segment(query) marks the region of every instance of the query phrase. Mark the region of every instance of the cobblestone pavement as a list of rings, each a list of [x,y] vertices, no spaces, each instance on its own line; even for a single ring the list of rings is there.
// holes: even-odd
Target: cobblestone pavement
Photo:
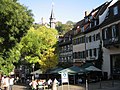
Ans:
[[[120,90],[120,81],[103,81],[100,83],[101,82],[93,83],[88,84],[88,90]],[[68,85],[65,85],[63,88],[63,90],[81,90],[85,90],[85,84],[80,84],[82,85],[71,85],[70,84],[69,89],[68,89]],[[59,85],[58,90],[62,90],[62,86],[60,86]]]
[[[103,81],[100,83],[101,82],[93,83],[88,84],[88,88],[89,86],[88,90],[120,90],[120,79],[119,81],[117,80],[113,81],[109,80],[110,81]],[[81,84],[79,85],[68,85],[70,86],[66,85],[63,85],[63,87],[61,86],[58,87],[57,90],[85,90],[85,84]],[[22,85],[14,85],[13,88],[13,90],[31,90],[27,87]],[[44,89],[47,90],[49,89]]]
[[[13,89],[11,90],[29,90],[27,86],[23,85],[13,85]]]

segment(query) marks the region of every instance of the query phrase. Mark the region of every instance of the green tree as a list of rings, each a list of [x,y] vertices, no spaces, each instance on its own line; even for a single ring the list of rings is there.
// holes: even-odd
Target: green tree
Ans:
[[[30,10],[27,9],[27,8],[12,0],[0,0],[0,47],[1,45],[0,50],[0,52],[7,51],[11,48],[15,46],[17,42],[19,42],[22,36],[23,37],[26,33],[28,29],[29,31],[29,29],[33,22],[33,20],[32,16],[33,16]]]
[[[0,68],[3,73],[8,75],[13,69],[14,68],[14,63],[16,63],[20,59],[20,55],[22,54],[20,53],[21,47],[20,44],[16,44],[16,46],[9,50],[9,52],[6,52],[7,56],[5,57],[3,55],[0,55]],[[8,56],[8,57],[7,57]]]
[[[24,59],[31,63],[39,63],[42,70],[45,71],[48,69],[53,67],[56,66],[57,62],[57,54],[55,53],[57,40],[57,30],[48,28],[44,26],[42,26],[35,28],[31,28],[28,32],[26,36],[22,38],[21,43],[22,47],[21,52],[23,58],[24,56]]]
[[[71,25],[72,28],[74,24],[74,22],[70,21],[69,21],[66,22],[67,25]]]
[[[63,22],[58,21],[56,24],[56,28],[61,36],[62,35],[64,34],[73,28],[74,23],[72,21],[68,21],[64,24],[61,23]]]
[[[31,12],[31,10],[29,10],[24,6],[17,2],[17,0],[0,0],[0,62],[1,60],[0,65],[0,69],[4,71],[4,73],[7,73],[7,75],[10,71],[10,69],[13,69],[14,65],[13,67],[13,62],[15,62],[15,60],[19,60],[14,58],[16,57],[12,57],[13,53],[17,52],[15,50],[17,43],[19,43],[22,37],[25,36],[25,35],[31,26],[33,22],[34,21],[32,16],[34,15]]]
[[[56,27],[55,27],[58,31],[59,34],[62,34],[63,30],[62,29],[62,22],[58,21],[57,23],[56,21]]]

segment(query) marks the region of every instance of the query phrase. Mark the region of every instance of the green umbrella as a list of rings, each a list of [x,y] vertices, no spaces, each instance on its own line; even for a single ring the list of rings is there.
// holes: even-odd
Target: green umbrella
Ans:
[[[85,69],[77,66],[73,66],[62,70],[57,73],[61,74],[63,72],[68,72],[69,75],[73,75],[79,73],[84,73],[85,71]]]

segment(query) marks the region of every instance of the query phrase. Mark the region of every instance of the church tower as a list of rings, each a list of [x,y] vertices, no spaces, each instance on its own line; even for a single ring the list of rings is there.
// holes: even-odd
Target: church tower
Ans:
[[[52,2],[52,8],[50,18],[50,28],[55,28],[55,19],[53,10],[53,6],[54,6]]]

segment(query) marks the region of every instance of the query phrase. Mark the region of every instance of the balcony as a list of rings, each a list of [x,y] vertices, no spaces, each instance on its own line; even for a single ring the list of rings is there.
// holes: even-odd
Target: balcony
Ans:
[[[120,44],[120,37],[114,37],[116,38],[111,38],[103,40],[103,46],[107,48],[112,46],[116,46]]]
[[[82,58],[78,59],[74,59],[74,63],[77,62],[85,62],[85,58]]]

